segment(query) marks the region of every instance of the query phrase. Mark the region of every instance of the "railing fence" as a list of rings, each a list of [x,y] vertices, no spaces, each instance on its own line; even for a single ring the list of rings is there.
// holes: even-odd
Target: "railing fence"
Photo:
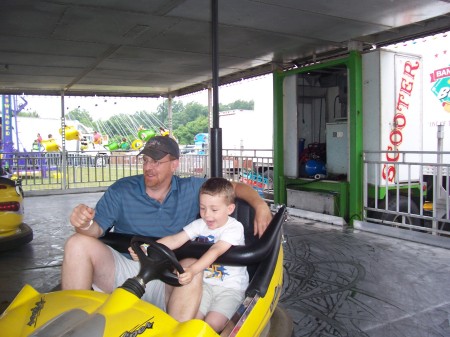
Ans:
[[[363,156],[364,168],[364,220],[384,225],[392,226],[439,235],[450,235],[450,201],[449,192],[450,152],[418,151],[366,151]]]

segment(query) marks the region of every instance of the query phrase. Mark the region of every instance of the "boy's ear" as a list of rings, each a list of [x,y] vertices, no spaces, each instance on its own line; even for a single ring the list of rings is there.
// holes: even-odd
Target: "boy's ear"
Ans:
[[[232,203],[227,206],[228,210],[228,215],[230,215],[234,212],[235,208],[235,205],[236,204]]]

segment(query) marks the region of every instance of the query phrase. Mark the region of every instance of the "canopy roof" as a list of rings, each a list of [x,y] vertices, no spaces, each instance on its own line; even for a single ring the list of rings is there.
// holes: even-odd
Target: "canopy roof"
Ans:
[[[28,94],[103,95],[160,97],[177,96],[200,90],[211,85],[211,8],[209,0],[131,0],[1,0],[0,5],[0,94]],[[220,85],[269,72],[277,68],[283,69],[347,51],[349,47],[362,49],[450,29],[450,4],[448,0],[331,0],[228,0],[219,2],[218,54]]]

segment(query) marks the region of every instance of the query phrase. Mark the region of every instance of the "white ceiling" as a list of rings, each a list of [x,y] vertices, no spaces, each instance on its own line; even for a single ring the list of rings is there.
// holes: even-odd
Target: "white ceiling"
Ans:
[[[179,95],[199,90],[211,84],[211,13],[210,0],[0,0],[0,93],[50,94],[83,95],[156,96]],[[450,30],[450,0],[219,0],[219,75],[223,83],[268,72],[276,68],[284,69],[300,63],[347,50],[350,40],[365,48],[374,44],[379,45],[447,30]]]

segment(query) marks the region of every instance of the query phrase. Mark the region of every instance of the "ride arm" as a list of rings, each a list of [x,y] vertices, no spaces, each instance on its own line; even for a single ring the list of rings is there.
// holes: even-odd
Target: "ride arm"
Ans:
[[[246,184],[237,182],[232,182],[235,191],[236,197],[240,198],[246,201],[255,211],[254,226],[254,230],[253,234],[256,236],[261,237],[272,219],[272,214],[268,205],[259,195],[253,188]]]

